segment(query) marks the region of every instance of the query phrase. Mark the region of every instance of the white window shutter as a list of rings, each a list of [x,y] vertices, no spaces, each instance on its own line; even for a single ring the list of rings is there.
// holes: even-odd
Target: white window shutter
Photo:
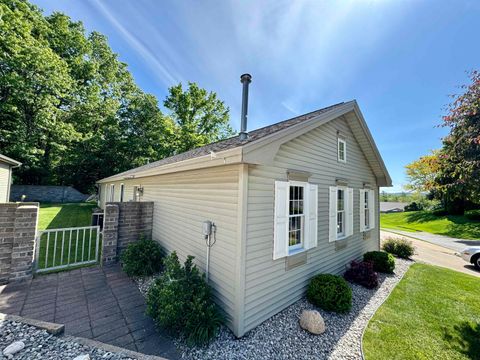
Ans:
[[[288,182],[280,181],[275,181],[274,226],[274,243],[273,258],[274,260],[288,256],[288,214],[289,186]]]
[[[370,214],[369,223],[371,229],[375,228],[376,207],[375,198],[375,191],[373,190],[368,190],[369,202],[369,216]]]
[[[305,249],[309,249],[313,248],[317,246],[318,239],[318,186],[315,184],[307,184],[306,210],[305,235]]]
[[[365,194],[366,190],[364,189],[359,189],[359,200],[360,198],[359,205],[360,225],[360,232],[364,232],[366,230],[365,227]]]
[[[337,237],[337,187],[331,186],[329,189],[329,242],[336,241]]]
[[[353,235],[353,188],[347,188],[347,211],[346,232],[346,236],[350,236]]]

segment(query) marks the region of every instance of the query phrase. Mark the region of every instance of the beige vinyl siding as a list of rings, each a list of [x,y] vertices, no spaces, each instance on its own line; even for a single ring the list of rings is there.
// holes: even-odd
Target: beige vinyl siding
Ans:
[[[303,296],[309,280],[315,274],[324,272],[339,273],[345,269],[345,265],[365,252],[379,248],[378,221],[375,229],[367,233],[368,239],[364,240],[359,230],[359,188],[363,188],[364,183],[368,183],[376,189],[376,202],[378,211],[378,191],[376,187],[375,178],[349,127],[343,119],[339,118],[282,145],[279,150],[272,166],[254,165],[249,166],[246,250],[245,297],[245,331],[248,331]],[[286,271],[286,258],[273,261],[274,191],[274,180],[287,180],[287,170],[297,170],[309,172],[311,176],[308,181],[318,185],[318,247],[307,251],[307,263]],[[329,186],[335,186],[337,177],[348,181],[348,186],[354,188],[354,234],[346,240],[346,247],[340,250],[339,243],[328,243],[328,228]],[[347,160],[345,164],[337,161],[337,130],[346,139]]]
[[[11,166],[7,164],[0,162],[0,203],[7,202],[9,202],[9,198],[10,180]]]
[[[189,254],[195,256],[195,263],[204,271],[206,262],[206,244],[202,232],[202,222],[208,220],[212,221],[217,225],[216,244],[211,248],[210,257],[210,280],[216,300],[226,312],[232,322],[228,325],[233,326],[235,315],[235,302],[237,279],[235,274],[237,267],[237,250],[239,211],[238,207],[239,187],[239,172],[243,169],[241,164],[225,166],[160,175],[142,178],[124,180],[125,188],[124,201],[131,201],[133,197],[133,186],[143,186],[144,192],[139,201],[154,201],[153,230],[153,239],[159,242],[162,247],[169,252],[176,250],[182,263]],[[120,182],[115,182],[115,199],[119,200]],[[102,185],[101,203],[103,207],[106,193],[105,184]]]

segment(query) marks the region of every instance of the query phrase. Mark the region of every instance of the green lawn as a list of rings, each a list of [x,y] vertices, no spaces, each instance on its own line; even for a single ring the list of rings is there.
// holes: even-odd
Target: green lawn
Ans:
[[[39,230],[81,226],[89,226],[91,223],[91,217],[92,211],[97,205],[94,203],[66,203],[64,204],[41,204],[40,207],[39,222],[38,226]]]
[[[80,229],[71,231],[59,232],[43,233],[40,239],[40,247],[38,263],[38,269],[42,268],[63,265],[83,261],[87,261],[95,259],[96,249],[96,240],[97,234],[96,230],[91,230]],[[39,223],[39,230],[65,228],[91,226],[91,221],[92,211],[97,205],[93,203],[69,203],[67,204],[41,204],[40,208]]]
[[[480,238],[480,221],[474,221],[462,216],[456,216],[452,215],[444,216],[437,216],[425,211],[417,211],[415,212],[408,212],[381,214],[380,219],[381,228],[396,230],[411,231],[422,231],[459,238],[476,240]]]
[[[414,264],[387,300],[380,308],[369,323],[363,339],[363,348],[366,360],[389,359],[480,359],[480,279],[469,275],[443,268],[420,264]]]

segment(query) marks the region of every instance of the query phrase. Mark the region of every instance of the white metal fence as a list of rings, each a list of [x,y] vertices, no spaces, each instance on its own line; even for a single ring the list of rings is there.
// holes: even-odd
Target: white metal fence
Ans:
[[[48,271],[64,269],[70,267],[91,264],[98,262],[99,258],[100,240],[101,231],[99,226],[87,226],[85,227],[80,227],[53,229],[42,230],[38,232],[35,245],[35,271],[39,273]]]

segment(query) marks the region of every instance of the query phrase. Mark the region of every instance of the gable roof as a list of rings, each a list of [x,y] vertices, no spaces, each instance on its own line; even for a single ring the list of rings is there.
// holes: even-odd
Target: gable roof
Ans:
[[[15,160],[4,155],[0,154],[0,162],[6,163],[10,165],[15,166],[15,167],[21,165],[21,163]]]
[[[212,160],[228,152],[232,153],[240,151],[248,148],[248,152],[269,141],[277,136],[298,130],[298,128],[321,119],[327,119],[331,120],[340,116],[349,111],[357,109],[360,114],[361,130],[366,131],[365,135],[368,141],[373,147],[373,151],[383,174],[384,178],[384,186],[391,186],[391,181],[389,175],[365,123],[358,108],[356,101],[349,101],[336,104],[255,130],[249,132],[247,139],[241,140],[239,135],[178,154],[108,177],[98,182],[114,181],[143,176],[150,176],[162,173],[168,168],[168,172],[182,171],[186,169],[179,169],[180,164],[190,163],[198,159]],[[241,152],[239,155],[239,161],[233,161],[229,163],[240,162],[248,162]],[[222,165],[220,164],[211,162],[210,166]],[[223,157],[223,164],[227,163]],[[334,116],[329,119],[329,115]]]

